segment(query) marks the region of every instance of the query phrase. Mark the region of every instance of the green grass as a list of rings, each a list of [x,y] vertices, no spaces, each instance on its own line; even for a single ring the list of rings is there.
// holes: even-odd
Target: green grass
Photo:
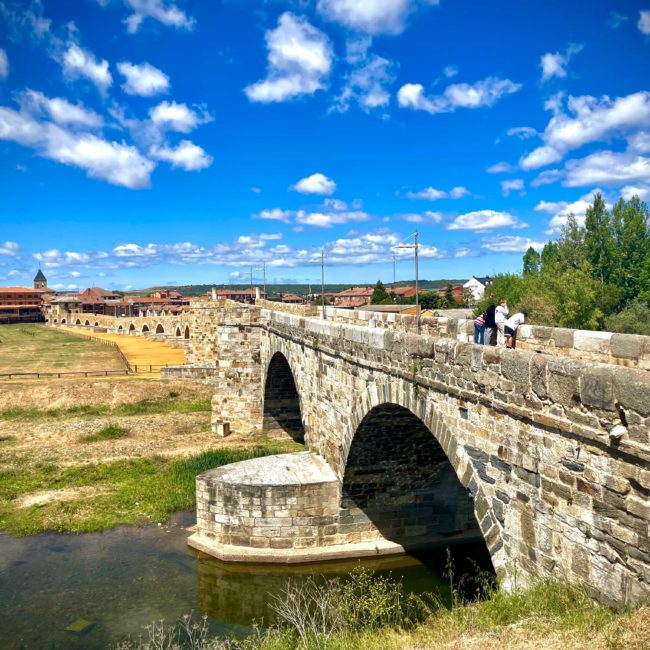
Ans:
[[[159,457],[136,459],[64,468],[50,464],[0,471],[0,531],[19,536],[35,534],[46,531],[69,532],[77,533],[103,530],[122,524],[142,524],[165,521],[174,511],[193,509],[195,505],[195,478],[198,473],[222,465],[261,456],[299,450],[303,447],[294,443],[264,443],[248,449],[226,448],[204,453],[191,459],[175,460]],[[97,492],[91,497],[67,501],[53,501],[40,506],[18,507],[17,499],[33,492],[93,486]]]
[[[29,407],[18,407],[0,411],[0,420],[35,420],[51,418],[71,417],[114,416],[128,416],[173,413],[188,413],[204,411],[210,411],[211,407],[210,397],[188,400],[178,399],[178,393],[175,393],[175,397],[143,400],[136,402],[114,406],[103,404],[91,404],[66,408],[48,409],[40,409]]]
[[[94,434],[86,436],[81,440],[84,442],[93,442],[111,440],[119,439],[129,436],[130,430],[114,423],[111,423],[102,428],[101,430]]]
[[[114,348],[78,336],[74,336],[60,330],[34,324],[25,325],[0,325],[0,374],[18,372],[57,372],[115,370],[123,370],[124,367],[118,353]]]

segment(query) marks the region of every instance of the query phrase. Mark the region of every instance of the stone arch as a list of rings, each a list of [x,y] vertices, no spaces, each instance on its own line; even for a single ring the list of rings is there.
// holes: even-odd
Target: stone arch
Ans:
[[[90,325],[90,321],[87,319],[84,324],[84,326],[89,327]]]
[[[99,326],[99,322],[97,321],[94,322],[94,327],[98,327]]]
[[[295,441],[304,442],[305,431],[302,419],[301,403],[293,373],[286,356],[281,351],[276,351],[271,357],[266,370],[264,385],[263,418],[263,432],[270,435],[282,433],[289,434]]]
[[[514,569],[506,553],[504,535],[490,504],[493,500],[487,498],[480,479],[469,457],[445,423],[439,406],[427,391],[416,389],[412,383],[400,378],[384,379],[372,384],[358,397],[344,427],[344,434],[338,449],[338,458],[330,460],[330,464],[338,475],[342,483],[342,501],[340,505],[345,506],[346,493],[350,497],[345,482],[356,436],[369,415],[382,415],[382,408],[390,406],[401,409],[398,415],[405,416],[404,411],[421,424],[435,441],[438,449],[432,448],[428,451],[430,460],[435,461],[440,458],[440,450],[455,475],[456,483],[465,490],[470,499],[476,523],[485,542],[497,575],[505,588],[511,588]],[[448,484],[452,482],[448,472],[444,477]],[[404,441],[401,437],[396,446],[402,445]],[[383,415],[390,415],[391,408]],[[344,506],[341,513],[346,512]]]
[[[66,324],[67,320],[66,322],[66,318],[64,318],[61,320],[61,324]]]
[[[182,336],[181,326],[179,325],[176,326],[175,335],[178,339],[179,338]]]
[[[184,339],[190,340],[190,330],[189,325],[187,325],[185,326],[184,335]]]
[[[118,333],[123,333],[124,329],[123,325],[121,323],[118,327]]]
[[[158,323],[156,327],[155,332],[157,334],[164,334],[165,332],[164,325],[163,327],[162,323]]]
[[[136,330],[136,327],[134,323],[132,321],[129,325],[128,331],[129,335],[131,335],[135,334]]]
[[[77,318],[75,322],[76,325],[81,325],[81,319],[79,318]]]
[[[55,318],[52,322],[54,323],[52,324],[56,324],[58,323],[58,319]]]
[[[149,328],[147,324],[146,323],[142,325],[141,333],[147,333],[149,332]]]

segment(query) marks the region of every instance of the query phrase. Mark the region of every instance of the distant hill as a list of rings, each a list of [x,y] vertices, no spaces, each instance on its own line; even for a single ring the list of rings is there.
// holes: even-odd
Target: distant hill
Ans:
[[[214,288],[223,289],[244,289],[249,288],[250,284],[198,284],[193,285],[157,286],[129,292],[130,294],[146,296],[158,290],[176,290],[189,297],[199,296],[209,292]],[[267,284],[267,291],[269,295],[277,295],[281,293],[290,293],[304,296],[311,292],[320,292],[321,286],[317,284]],[[419,280],[419,287],[429,291],[452,285],[462,285],[467,281],[463,279],[443,279],[439,280]],[[339,292],[354,286],[364,286],[363,283],[355,284],[346,283],[344,284],[339,283],[335,284],[325,284],[325,292]],[[394,283],[384,283],[388,287],[414,286],[414,280],[407,280]],[[375,283],[368,283],[372,287]]]

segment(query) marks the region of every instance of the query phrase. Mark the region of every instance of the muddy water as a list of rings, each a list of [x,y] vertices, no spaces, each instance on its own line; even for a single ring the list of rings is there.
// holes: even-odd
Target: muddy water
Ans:
[[[151,621],[162,619],[171,622],[190,612],[208,615],[212,632],[222,635],[242,635],[248,632],[253,620],[268,622],[273,619],[269,594],[280,592],[288,580],[304,579],[312,573],[325,579],[347,575],[358,563],[312,565],[300,569],[264,566],[250,567],[226,565],[186,547],[187,528],[193,524],[192,514],[176,515],[169,525],[142,528],[122,527],[102,533],[79,535],[48,534],[18,539],[0,535],[0,646],[1,650],[36,649],[102,649],[126,635],[138,636]],[[420,559],[405,557],[366,562],[362,565],[378,573],[390,573],[401,580],[408,591],[446,591],[441,575],[444,564],[444,552],[425,553]],[[457,558],[473,557],[481,563],[486,563],[484,546],[468,546],[456,550]],[[81,633],[65,630],[69,626],[81,620]]]

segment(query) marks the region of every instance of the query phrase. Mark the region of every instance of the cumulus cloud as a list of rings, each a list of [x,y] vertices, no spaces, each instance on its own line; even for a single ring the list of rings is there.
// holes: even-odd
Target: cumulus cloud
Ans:
[[[389,60],[372,54],[364,63],[345,76],[343,89],[340,95],[336,97],[332,109],[341,112],[346,112],[352,103],[356,103],[361,109],[367,112],[379,108],[385,108],[390,102],[390,95],[386,87],[394,81],[394,66]]]
[[[172,168],[181,168],[187,171],[194,171],[203,169],[209,167],[213,160],[201,147],[188,140],[183,140],[175,147],[153,147],[149,152],[151,157],[157,160],[162,160],[171,163]]]
[[[0,107],[0,139],[9,140],[34,149],[42,156],[61,163],[83,169],[89,177],[105,180],[112,184],[119,185],[133,189],[148,187],[151,173],[155,167],[155,163],[142,156],[135,147],[122,143],[106,140],[96,135],[84,132],[76,133],[51,122],[40,122],[24,110],[20,112],[6,107]]]
[[[19,102],[23,108],[33,114],[44,114],[58,124],[93,129],[100,128],[103,124],[102,117],[93,111],[84,107],[81,103],[73,104],[62,98],[49,98],[39,91],[27,90],[19,96]]]
[[[549,222],[549,227],[545,232],[550,235],[555,235],[560,233],[562,227],[566,224],[569,214],[575,216],[579,224],[583,226],[587,209],[593,202],[593,198],[596,193],[602,193],[601,189],[595,189],[573,202],[563,201],[550,202],[542,200],[533,209],[538,212],[544,212],[553,215]]]
[[[626,200],[630,200],[634,196],[638,196],[641,200],[646,202],[650,200],[650,186],[635,186],[629,185],[623,187],[620,191],[622,198]]]
[[[537,252],[542,250],[546,242],[518,236],[505,235],[496,237],[482,239],[481,247],[491,252],[502,253],[524,253],[529,247],[533,247]]]
[[[577,187],[598,184],[613,186],[638,182],[650,182],[650,158],[632,153],[621,153],[610,151],[599,151],[584,158],[568,161],[565,166],[563,184],[569,187]]]
[[[336,191],[336,183],[331,179],[321,173],[315,173],[307,177],[301,179],[295,184],[290,187],[290,189],[303,194],[330,195]]]
[[[473,109],[492,106],[504,95],[516,93],[522,86],[507,79],[501,79],[494,77],[488,77],[472,85],[464,83],[449,85],[442,94],[427,97],[424,92],[424,87],[420,84],[409,83],[402,86],[397,93],[398,105],[403,108],[409,108],[413,110],[421,110],[432,114],[452,112],[459,108]]]
[[[246,87],[244,91],[250,101],[266,103],[285,101],[303,95],[309,95],[324,87],[331,70],[333,55],[331,44],[327,36],[304,19],[286,11],[279,18],[277,28],[266,32],[266,41],[268,52],[268,71],[266,79]]]
[[[348,28],[370,34],[398,34],[404,31],[409,14],[416,10],[419,5],[438,5],[440,0],[318,0],[317,10],[327,19],[340,24]]]
[[[335,225],[363,222],[370,220],[370,215],[359,209],[350,210],[345,202],[328,199],[324,203],[321,209],[303,210],[284,210],[277,208],[263,210],[253,217],[260,219],[299,224],[301,226],[309,226],[323,228],[329,228]]]
[[[9,66],[8,59],[6,53],[4,49],[0,48],[0,79],[4,79],[7,78],[9,71]]]
[[[557,96],[546,106],[555,113],[542,134],[544,144],[522,158],[519,165],[524,169],[535,169],[561,160],[567,152],[589,143],[601,140],[632,135],[640,129],[650,126],[650,91],[642,91],[612,100],[606,95],[598,99],[591,96],[569,97],[567,101],[568,114],[563,111],[563,97]]]
[[[566,69],[571,58],[582,50],[584,46],[580,44],[573,43],[568,45],[567,49],[562,53],[558,52],[552,53],[547,53],[542,56],[540,60],[540,66],[542,70],[542,82],[546,82],[553,78],[562,78],[566,77],[567,73]]]
[[[650,10],[643,10],[639,12],[640,14],[637,24],[639,31],[645,35],[650,35]]]
[[[153,125],[162,130],[174,131],[184,133],[188,133],[199,125],[211,121],[211,116],[204,112],[200,114],[189,108],[186,104],[182,103],[164,101],[149,110],[150,119]]]
[[[491,166],[486,169],[487,172],[492,174],[505,173],[512,172],[513,168],[511,164],[504,161],[495,164]]]
[[[9,241],[0,242],[0,255],[6,256],[10,256],[12,257],[17,255],[20,251],[20,247],[17,243]]]
[[[508,197],[512,191],[520,191],[523,195],[524,185],[524,179],[511,179],[509,180],[505,180],[500,183],[503,197]]]
[[[514,136],[520,139],[524,140],[529,139],[538,135],[537,130],[531,127],[522,126],[524,127],[516,127],[510,128],[507,132],[507,136]]]
[[[607,22],[611,29],[617,29],[624,23],[628,20],[628,16],[622,14],[616,11],[610,11],[609,16]]]
[[[519,228],[526,227],[527,224],[521,222],[514,216],[506,212],[490,210],[480,210],[464,214],[457,217],[447,226],[447,230],[460,230],[481,231],[507,227],[514,228]]]
[[[75,43],[70,43],[62,58],[62,65],[64,74],[71,79],[85,78],[91,81],[103,95],[112,84],[112,76],[109,70],[109,63],[104,59],[100,61],[88,50],[81,47]]]
[[[441,199],[459,199],[469,194],[469,191],[464,186],[457,186],[448,191],[439,190],[432,187],[428,187],[416,192],[409,191],[406,195],[409,199],[414,200],[423,199],[433,201]]]
[[[167,93],[170,86],[169,77],[160,70],[147,63],[138,64],[138,65],[127,62],[121,62],[117,64],[118,71],[122,74],[125,79],[122,89],[128,94],[146,97]]]
[[[158,22],[166,26],[173,27],[179,29],[191,30],[194,25],[194,19],[190,17],[174,3],[163,0],[124,0],[125,5],[134,12],[126,18],[125,22],[128,32],[133,34],[138,32],[143,22],[148,19]]]
[[[422,213],[411,213],[395,215],[399,218],[412,223],[423,223],[438,224],[442,222],[444,216],[439,212],[429,211],[425,211]]]

